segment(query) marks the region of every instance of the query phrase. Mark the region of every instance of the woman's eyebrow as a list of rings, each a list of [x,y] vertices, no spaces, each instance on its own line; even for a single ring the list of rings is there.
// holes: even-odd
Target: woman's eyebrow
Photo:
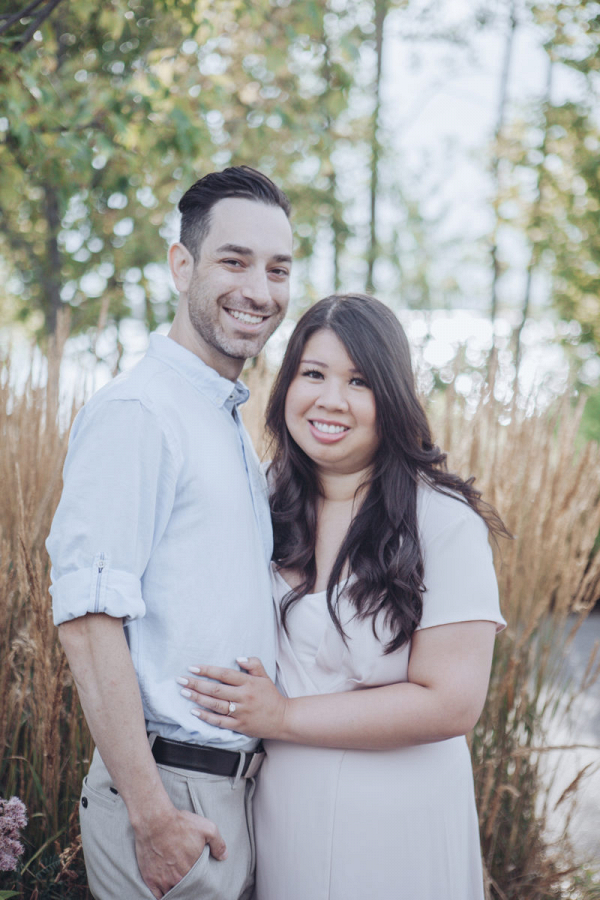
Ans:
[[[317,365],[323,368],[329,368],[328,364],[317,360],[305,359],[301,359],[301,364],[306,364]],[[362,370],[353,367],[348,370],[353,374],[357,374],[361,375],[363,374]]]

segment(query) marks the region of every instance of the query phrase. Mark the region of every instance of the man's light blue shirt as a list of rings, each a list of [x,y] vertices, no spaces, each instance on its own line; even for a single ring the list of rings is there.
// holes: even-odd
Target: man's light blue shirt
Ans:
[[[170,739],[245,750],[257,743],[247,737],[203,723],[190,714],[191,702],[182,698],[175,678],[187,674],[187,666],[204,663],[237,668],[235,657],[259,656],[272,678],[275,673],[275,628],[269,575],[272,535],[266,483],[237,407],[248,398],[247,387],[224,378],[168,336],[151,335],[148,352],[135,368],[104,387],[85,405],[74,422],[64,472],[64,491],[46,544],[52,561],[52,593],[55,624],[95,612],[125,619],[125,631],[139,683],[148,730]]]

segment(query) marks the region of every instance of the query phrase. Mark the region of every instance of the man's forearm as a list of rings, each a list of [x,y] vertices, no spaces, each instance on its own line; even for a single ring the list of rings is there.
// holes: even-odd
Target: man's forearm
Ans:
[[[171,803],[164,789],[148,743],[140,693],[134,668],[123,630],[122,621],[102,614],[89,615],[63,623],[59,628],[59,636],[66,653],[78,690],[81,704],[89,727],[102,759],[127,807],[133,827],[156,816],[158,806],[170,807]]]
[[[213,856],[223,860],[226,855],[226,846],[215,824],[193,813],[176,809],[164,788],[148,742],[139,687],[121,621],[102,614],[89,615],[64,623],[59,628],[59,634],[76,682],[83,711],[103,761],[125,803],[134,832],[136,856],[142,877],[154,897],[160,898],[190,870],[209,842]]]

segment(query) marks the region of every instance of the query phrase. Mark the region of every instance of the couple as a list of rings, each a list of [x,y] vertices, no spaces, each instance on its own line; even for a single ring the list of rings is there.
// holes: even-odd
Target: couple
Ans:
[[[474,726],[485,700],[496,631],[503,627],[487,532],[504,533],[503,524],[470,483],[448,473],[416,396],[405,334],[393,314],[375,299],[359,295],[329,297],[309,309],[294,330],[270,399],[267,424],[274,442],[267,486],[238,410],[249,394],[238,378],[245,360],[257,354],[287,312],[292,251],[289,200],[266,176],[244,165],[205,176],[180,200],[181,237],[168,254],[180,300],[169,337],[153,335],[143,361],[94,395],[75,420],[64,472],[64,490],[49,537],[54,615],[97,749],[81,793],[80,818],[89,886],[97,899],[247,900],[483,900],[482,874],[470,759],[464,735]]]

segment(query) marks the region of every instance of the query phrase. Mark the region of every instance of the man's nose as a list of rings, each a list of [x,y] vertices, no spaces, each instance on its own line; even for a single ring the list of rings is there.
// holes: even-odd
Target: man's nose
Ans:
[[[243,293],[245,298],[258,306],[263,306],[271,302],[271,294],[268,281],[267,272],[256,267],[253,267],[248,270],[243,286]]]

